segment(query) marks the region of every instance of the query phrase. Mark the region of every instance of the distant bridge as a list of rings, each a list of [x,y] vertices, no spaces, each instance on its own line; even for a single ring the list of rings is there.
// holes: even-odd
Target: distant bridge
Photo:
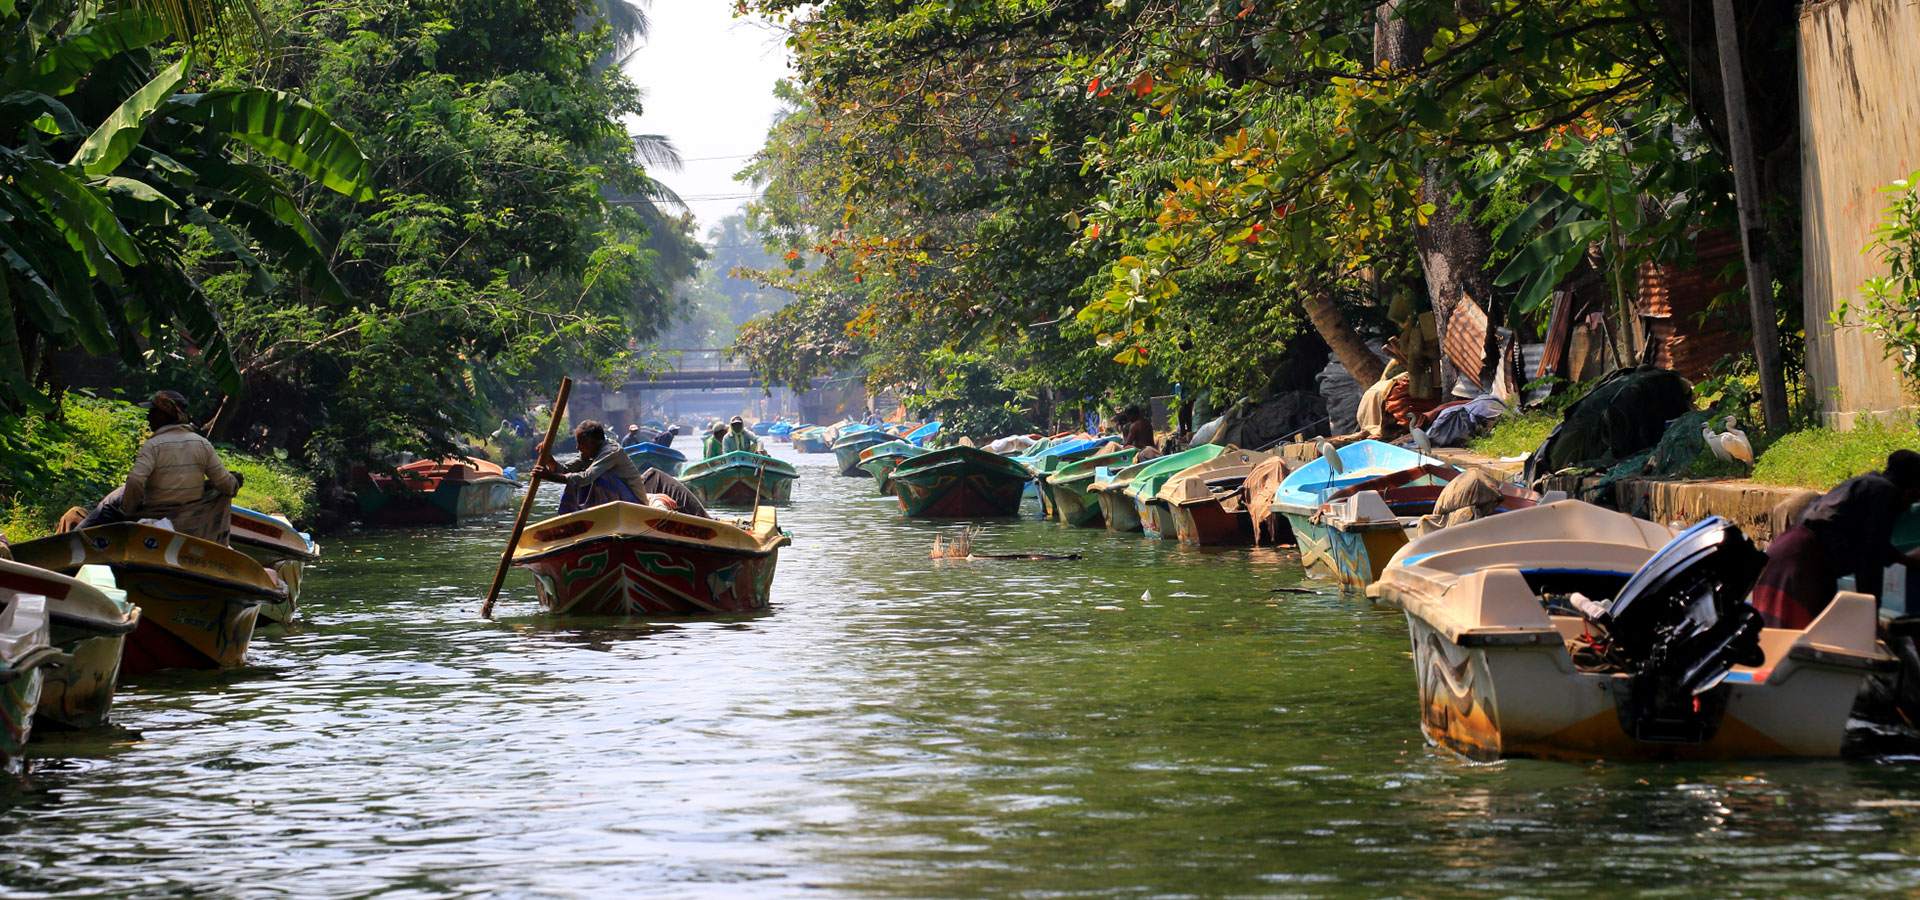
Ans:
[[[676,390],[733,390],[763,387],[763,381],[746,363],[727,360],[724,349],[700,348],[661,351],[669,363],[669,369],[652,373],[651,380],[632,380],[621,386],[620,391],[654,392]],[[828,380],[823,377],[813,380],[816,388]]]

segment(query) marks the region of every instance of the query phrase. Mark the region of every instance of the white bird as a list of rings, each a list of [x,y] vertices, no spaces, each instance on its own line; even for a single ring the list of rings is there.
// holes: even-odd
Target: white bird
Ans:
[[[1423,454],[1431,454],[1432,446],[1429,435],[1418,425],[1411,428],[1410,435],[1415,449]]]
[[[1344,474],[1344,465],[1333,445],[1322,438],[1318,443],[1317,448],[1320,456],[1327,464],[1330,471],[1333,475]]]
[[[1736,417],[1727,415],[1723,424],[1725,431],[1719,435],[1720,444],[1729,456],[1751,466],[1754,461],[1754,454],[1751,443],[1744,431],[1737,428]]]
[[[1732,457],[1724,446],[1720,436],[1713,431],[1710,424],[1702,423],[1702,432],[1704,440],[1717,459],[1724,461],[1731,461]]]

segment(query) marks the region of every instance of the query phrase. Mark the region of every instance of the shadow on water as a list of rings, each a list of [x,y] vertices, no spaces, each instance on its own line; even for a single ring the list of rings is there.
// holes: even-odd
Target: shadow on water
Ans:
[[[449,529],[353,532],[330,537],[294,625],[261,631],[244,670],[152,676],[124,687],[116,734],[61,736],[0,782],[0,897],[994,897],[1844,897],[1910,895],[1920,883],[1920,801],[1914,760],[1653,764],[1469,763],[1426,746],[1420,732],[1403,619],[1301,574],[1291,550],[1194,548],[1028,519],[980,522],[980,552],[1080,553],[1081,560],[929,560],[934,535],[954,536],[963,523],[909,521],[866,480],[834,477],[828,456],[802,457],[770,613],[711,620],[563,620],[541,615],[525,574],[510,577],[495,623],[477,616],[510,516]]]

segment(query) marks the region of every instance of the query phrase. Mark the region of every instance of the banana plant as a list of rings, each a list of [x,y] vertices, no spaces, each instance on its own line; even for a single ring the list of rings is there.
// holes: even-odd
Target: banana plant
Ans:
[[[222,389],[235,394],[245,389],[213,303],[181,262],[186,229],[203,230],[262,294],[275,288],[268,260],[295,276],[321,302],[344,302],[346,294],[326,264],[326,254],[280,171],[284,169],[355,199],[373,199],[371,165],[349,134],[301,98],[265,89],[228,86],[190,93],[195,58],[191,46],[171,65],[157,66],[155,56],[178,30],[164,16],[131,5],[108,7],[90,0],[46,0],[23,11],[14,0],[0,0],[0,271],[0,404],[16,409],[48,409],[51,401],[34,385],[39,360],[51,349],[76,344],[92,354],[119,354],[134,368],[144,368],[144,345],[161,330],[174,329],[196,346]]]

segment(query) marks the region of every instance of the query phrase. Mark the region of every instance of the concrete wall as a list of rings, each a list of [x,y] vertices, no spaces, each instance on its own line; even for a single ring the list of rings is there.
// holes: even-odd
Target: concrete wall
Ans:
[[[1890,415],[1912,406],[1892,363],[1885,361],[1882,344],[1855,324],[1831,330],[1829,316],[1842,302],[1857,299],[1859,285],[1870,276],[1884,273],[1884,265],[1861,252],[1888,199],[1876,190],[1920,168],[1920,0],[1832,0],[1805,5],[1800,22],[1801,130],[1804,176],[1805,323],[1808,336],[1808,366],[1814,391],[1829,424],[1846,429],[1861,415]]]

